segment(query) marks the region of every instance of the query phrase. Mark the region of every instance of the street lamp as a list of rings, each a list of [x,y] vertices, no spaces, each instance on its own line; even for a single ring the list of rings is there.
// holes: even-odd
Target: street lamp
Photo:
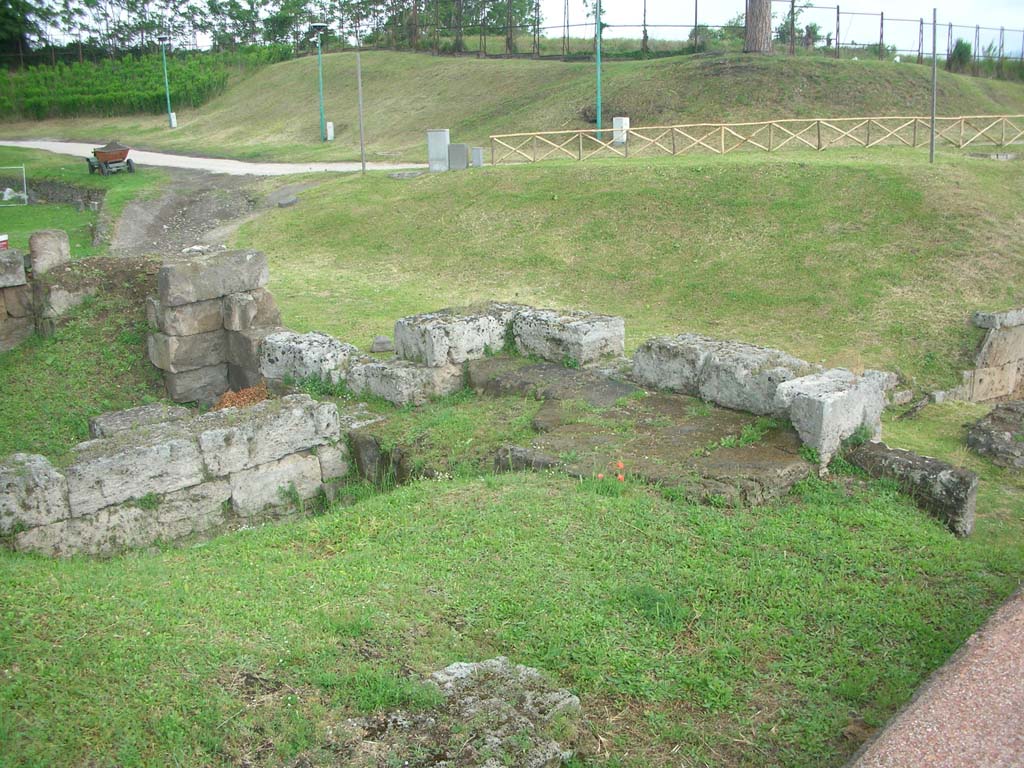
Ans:
[[[324,107],[323,78],[322,63],[321,38],[322,32],[328,28],[327,24],[323,22],[315,22],[311,25],[311,29],[315,31],[317,38],[318,72],[319,92],[320,126],[321,142],[327,141],[326,125]]]
[[[166,45],[170,42],[170,37],[166,34],[162,34],[157,38],[160,44],[161,48],[164,78],[165,82],[165,90],[168,118],[169,126],[171,129],[175,128],[175,120],[171,108],[171,104],[169,90],[169,84],[166,54]]]
[[[596,111],[597,137],[600,142],[602,138],[602,71],[602,32],[603,32],[601,0],[596,0],[596,37],[595,42],[596,64]]]
[[[366,160],[365,137],[363,109],[363,96],[360,53],[361,49],[359,25],[357,20],[355,32],[356,48],[357,99],[358,97],[358,117],[360,141],[361,171],[364,176],[366,172]]]

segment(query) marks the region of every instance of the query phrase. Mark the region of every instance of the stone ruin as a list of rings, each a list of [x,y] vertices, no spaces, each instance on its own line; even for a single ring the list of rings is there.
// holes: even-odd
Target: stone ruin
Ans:
[[[976,353],[974,369],[962,372],[962,383],[952,390],[937,393],[932,397],[939,402],[948,399],[984,403],[1012,397],[1024,389],[1024,307],[1000,312],[975,312],[972,318],[973,325],[986,331]]]
[[[970,427],[967,437],[967,445],[974,451],[991,459],[993,463],[1006,468],[1019,470],[1024,469],[1024,401],[1017,401],[997,406],[993,411]]]

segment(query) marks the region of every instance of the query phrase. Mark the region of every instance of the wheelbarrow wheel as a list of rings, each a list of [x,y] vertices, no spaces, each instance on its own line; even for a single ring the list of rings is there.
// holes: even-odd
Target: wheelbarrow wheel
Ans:
[[[110,169],[106,163],[100,162],[100,172],[102,176],[110,176]]]
[[[87,158],[86,158],[89,171],[90,175],[94,175],[96,171],[96,167],[92,161]]]
[[[132,159],[128,159],[126,163],[128,173],[135,173],[135,165]]]

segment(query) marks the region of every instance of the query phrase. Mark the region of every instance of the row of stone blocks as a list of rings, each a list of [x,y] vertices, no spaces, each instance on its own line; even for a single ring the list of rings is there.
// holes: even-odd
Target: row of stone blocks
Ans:
[[[60,230],[42,230],[33,233],[30,238],[28,255],[16,250],[0,251],[0,353],[12,349],[33,334],[40,322],[58,316],[66,307],[54,306],[47,286],[35,279],[40,277],[54,268],[70,262],[70,243],[67,234]]]
[[[12,537],[15,549],[59,556],[80,553],[104,555],[161,541],[172,541],[273,518],[289,510],[294,501],[312,499],[348,474],[348,448],[342,438],[344,418],[333,403],[318,402],[305,395],[292,395],[243,409],[231,408],[194,417],[186,408],[156,404],[95,418],[89,427],[95,438],[74,447],[72,461],[60,470],[41,455],[15,454],[0,464],[0,535]]]
[[[253,251],[237,251],[204,256],[182,263],[163,265],[158,274],[158,296],[147,301],[147,316],[153,331],[148,338],[148,352],[151,362],[162,371],[169,397],[176,402],[197,402],[209,404],[230,388],[238,390],[259,383],[259,346],[265,336],[281,328],[281,316],[273,296],[266,288],[269,272],[266,255]]]

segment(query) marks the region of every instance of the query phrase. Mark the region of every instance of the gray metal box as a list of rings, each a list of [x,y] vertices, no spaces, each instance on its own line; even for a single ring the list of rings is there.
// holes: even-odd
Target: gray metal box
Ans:
[[[471,151],[471,166],[475,168],[483,167],[484,163],[484,147],[473,147]]]
[[[428,157],[429,172],[441,172],[449,170],[449,166],[448,147],[450,143],[450,133],[449,129],[432,129],[427,131]]]
[[[448,149],[448,162],[449,170],[455,171],[468,169],[469,163],[469,144],[449,144]]]

